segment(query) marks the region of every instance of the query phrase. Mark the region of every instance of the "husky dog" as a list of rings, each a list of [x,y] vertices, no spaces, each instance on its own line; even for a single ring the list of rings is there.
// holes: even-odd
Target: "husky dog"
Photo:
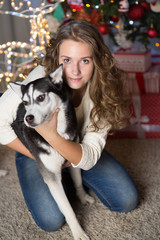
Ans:
[[[67,85],[63,82],[62,73],[63,75],[62,64],[57,69],[46,77],[38,79],[25,85],[16,83],[10,83],[11,88],[21,97],[22,101],[18,108],[16,120],[11,124],[18,137],[30,151],[37,161],[40,171],[53,197],[57,203],[67,222],[71,230],[75,240],[88,240],[89,238],[81,227],[69,202],[64,191],[61,181],[61,168],[65,161],[65,159],[58,153],[35,131],[35,127],[45,122],[50,120],[56,108],[60,108],[57,121],[57,132],[64,138],[72,141],[76,141],[77,135],[76,115],[71,101],[69,92],[67,89]],[[80,171],[80,169],[70,167],[70,172],[73,179],[78,197],[82,203],[92,203],[94,202],[93,198],[86,193],[82,185],[82,181]]]

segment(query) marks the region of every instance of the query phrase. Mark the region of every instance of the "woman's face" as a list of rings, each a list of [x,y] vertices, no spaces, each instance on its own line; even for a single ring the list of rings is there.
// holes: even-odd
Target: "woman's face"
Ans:
[[[63,64],[64,75],[68,84],[70,88],[75,89],[80,89],[84,87],[92,77],[94,68],[92,51],[90,47],[87,43],[79,41],[79,42],[71,40],[64,40],[60,46],[59,53],[59,64]]]

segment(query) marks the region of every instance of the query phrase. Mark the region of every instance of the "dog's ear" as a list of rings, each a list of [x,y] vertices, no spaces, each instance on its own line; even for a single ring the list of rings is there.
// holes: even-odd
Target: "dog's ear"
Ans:
[[[63,77],[62,79],[63,73],[63,64],[61,64],[55,71],[49,74],[50,78],[51,76],[52,81],[54,84],[58,84],[63,82]]]
[[[9,84],[13,91],[21,98],[22,98],[22,94],[21,87],[22,85],[18,83],[13,82],[9,82]]]

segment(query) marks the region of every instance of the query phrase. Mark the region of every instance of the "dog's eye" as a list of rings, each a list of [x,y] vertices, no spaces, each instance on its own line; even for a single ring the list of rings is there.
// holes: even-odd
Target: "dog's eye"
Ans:
[[[43,95],[39,95],[37,98],[38,103],[39,102],[43,102],[45,98],[45,97],[44,93]]]
[[[27,101],[23,101],[23,103],[25,106],[29,104],[28,103]]]

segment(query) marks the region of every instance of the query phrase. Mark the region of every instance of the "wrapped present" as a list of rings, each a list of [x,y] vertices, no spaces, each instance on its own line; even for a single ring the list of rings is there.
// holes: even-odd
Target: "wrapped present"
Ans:
[[[153,64],[157,64],[155,65],[160,64],[160,54],[152,54],[151,58],[152,57],[151,59],[152,63]]]
[[[151,66],[151,50],[143,51],[142,50],[138,52],[133,52],[135,51],[130,49],[128,50],[120,50],[114,53],[113,54],[114,57],[117,63],[117,65],[119,68],[128,72],[144,72],[148,70]]]
[[[119,131],[117,131],[112,135],[110,137],[111,139],[122,138],[160,138],[160,95],[147,94],[144,94],[140,95],[133,95],[132,97],[133,103],[133,107],[134,111],[132,116],[130,120],[130,125],[126,127],[126,128]]]
[[[160,65],[157,65],[153,64],[151,68],[147,71],[143,73],[137,73],[135,72],[131,73],[127,73],[127,75],[125,75],[125,84],[127,89],[129,93],[134,94],[151,94],[149,93],[155,94],[159,94],[160,92]]]

